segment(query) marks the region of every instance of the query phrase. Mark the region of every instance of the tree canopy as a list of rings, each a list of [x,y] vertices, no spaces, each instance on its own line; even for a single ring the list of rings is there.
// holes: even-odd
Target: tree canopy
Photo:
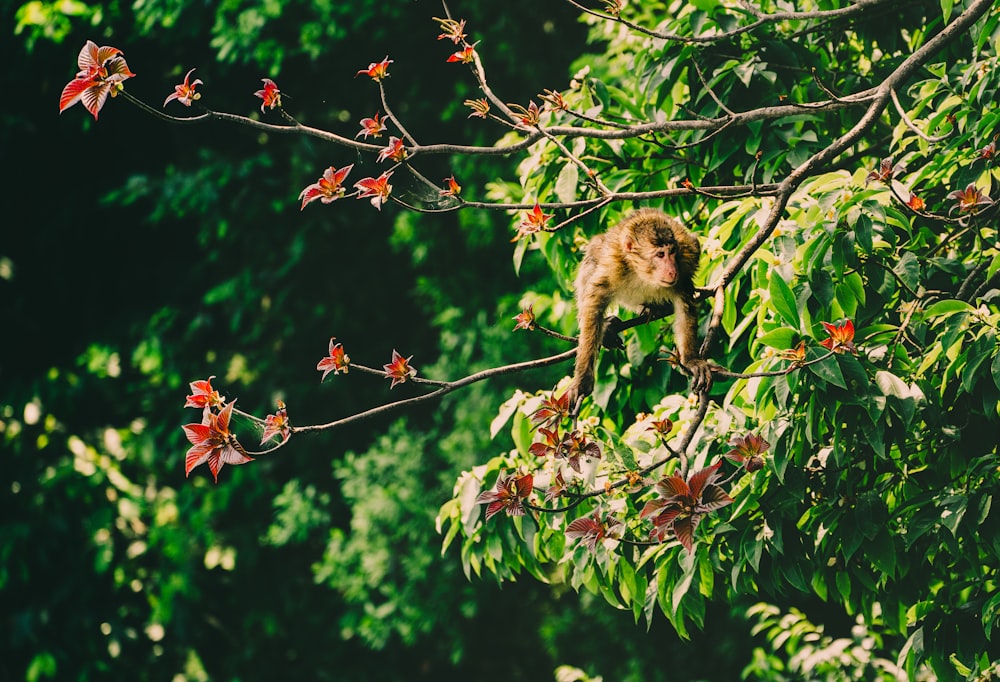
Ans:
[[[1000,248],[996,196],[998,8],[991,1],[899,1],[577,3],[569,0],[543,21],[533,6],[356,7],[279,3],[216,10],[27,3],[16,10],[17,30],[36,55],[51,39],[78,64],[75,78],[46,87],[76,158],[103,169],[57,220],[83,230],[88,255],[98,259],[99,235],[138,240],[123,216],[143,221],[144,238],[165,244],[158,258],[124,248],[112,259],[115,284],[146,285],[123,295],[137,311],[99,323],[81,312],[75,361],[5,371],[16,390],[3,406],[3,436],[14,454],[2,548],[15,562],[0,582],[14,625],[8,673],[36,680],[70,669],[83,678],[113,670],[124,660],[161,665],[191,677],[248,675],[262,633],[286,654],[264,669],[329,677],[356,650],[402,644],[427,675],[450,663],[487,680],[495,659],[543,631],[549,665],[580,662],[559,674],[667,679],[643,630],[674,630],[669,657],[686,678],[841,679],[990,679],[998,673],[1000,530],[992,504],[1000,470]],[[710,390],[693,394],[661,314],[613,324],[623,347],[601,352],[595,391],[577,415],[565,395],[576,330],[571,283],[586,242],[640,205],[678,216],[701,240],[697,280],[702,346],[715,378]],[[47,555],[70,546],[87,559],[99,587],[86,595],[53,595],[39,608],[20,587],[36,585]],[[64,635],[96,615],[103,642],[39,644],[56,619]],[[721,636],[717,657],[690,654],[681,640],[715,634],[735,622],[748,634]],[[345,649],[329,653],[314,645],[332,610]],[[19,283],[31,234],[14,245],[3,280]],[[616,634],[615,653],[587,646],[581,623]],[[458,612],[500,632],[477,640],[446,614]],[[504,663],[503,675],[538,673],[527,654]],[[223,655],[199,644],[221,634],[234,642]],[[372,659],[361,657],[347,676],[370,675]],[[483,575],[506,584],[502,593],[480,591]],[[152,39],[158,27],[172,30],[169,47]],[[80,509],[83,532],[60,513]],[[398,30],[419,16],[427,31]],[[69,118],[88,121],[84,142]],[[282,580],[259,582],[280,564]]]

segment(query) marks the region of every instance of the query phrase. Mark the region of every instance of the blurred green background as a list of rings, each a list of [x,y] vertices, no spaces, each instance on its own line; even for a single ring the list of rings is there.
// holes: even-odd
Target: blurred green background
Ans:
[[[387,86],[391,107],[420,142],[491,143],[502,131],[468,116],[462,100],[479,95],[468,69],[444,62],[454,46],[437,38],[437,2],[147,2],[124,2],[0,2],[9,103],[0,111],[3,217],[0,233],[0,466],[0,680],[252,680],[551,679],[556,665],[569,664],[608,680],[733,679],[749,657],[749,645],[726,611],[713,615],[699,645],[683,646],[662,620],[649,630],[592,598],[530,581],[504,585],[465,579],[456,556],[441,555],[433,518],[459,471],[495,455],[486,426],[514,385],[551,386],[565,367],[475,386],[432,406],[302,438],[253,466],[224,468],[217,487],[203,466],[185,480],[183,424],[200,418],[182,407],[190,381],[217,374],[214,385],[243,408],[265,415],[282,398],[294,424],[328,421],[414,392],[359,373],[333,377],[321,385],[314,367],[335,335],[356,362],[380,367],[396,348],[427,377],[453,378],[473,370],[562,350],[554,341],[510,333],[522,291],[554,286],[529,264],[515,278],[506,216],[481,213],[419,215],[351,200],[299,210],[298,193],[331,165],[356,164],[352,180],[378,173],[372,158],[302,137],[273,136],[221,123],[177,127],[151,118],[121,99],[108,100],[96,124],[81,106],[57,114],[58,93],[75,74],[77,53],[86,40],[121,48],[135,76],[127,91],[157,107],[192,66],[208,107],[248,115],[259,109],[260,78],[273,77],[285,94],[284,106],[302,122],[353,137],[360,119],[381,110],[375,85],[353,74],[387,55],[394,60]],[[451,4],[485,55],[491,84],[506,102],[526,102],[544,89],[563,89],[586,46],[585,29],[568,3],[511,2]],[[515,177],[504,160],[433,158],[420,167],[434,181],[451,174],[481,197],[487,182]]]

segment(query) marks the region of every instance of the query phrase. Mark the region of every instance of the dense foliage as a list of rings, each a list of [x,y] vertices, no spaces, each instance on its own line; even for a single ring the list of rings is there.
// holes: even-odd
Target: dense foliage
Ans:
[[[542,23],[534,6],[450,7],[457,18],[432,23],[425,7],[275,3],[217,8],[29,3],[16,8],[16,29],[34,53],[60,48],[45,60],[44,112],[52,112],[71,60],[87,38],[125,52],[97,51],[63,91],[60,140],[103,170],[52,222],[82,250],[58,256],[89,287],[60,300],[74,331],[69,351],[55,350],[49,321],[31,321],[43,344],[22,368],[4,367],[3,427],[11,484],[3,490],[1,595],[12,635],[0,669],[6,677],[105,676],[146,667],[195,679],[290,675],[322,679],[396,679],[403,673],[433,677],[451,665],[479,679],[540,676],[564,661],[619,679],[732,678],[736,671],[769,679],[986,679],[997,672],[1000,530],[992,504],[1000,468],[1000,290],[996,195],[998,9],[990,1],[745,3],[712,1],[622,4],[613,0],[587,8],[570,2]],[[705,348],[717,371],[709,393],[688,396],[687,378],[670,363],[671,333],[657,321],[624,330],[625,352],[602,352],[596,392],[577,419],[561,399],[572,340],[540,332],[575,333],[570,284],[583,243],[637,205],[662,206],[700,234]],[[21,286],[13,319],[25,318],[50,285],[32,277],[37,235],[23,234],[0,256],[4,285]],[[165,125],[120,100],[161,104],[170,116],[201,115],[249,126]],[[121,314],[89,273],[106,269],[130,285]],[[708,633],[716,656],[695,655],[663,630],[663,616],[682,638]],[[465,576],[535,577],[494,591],[461,579]],[[178,416],[188,382],[208,377],[191,388],[205,421]],[[567,61],[530,63],[541,40]],[[411,411],[395,422],[385,408],[399,393]],[[405,653],[392,665],[365,652],[392,646]],[[445,39],[433,66],[425,56],[438,28]],[[101,118],[81,143],[74,121],[91,120]],[[590,37],[567,30],[582,12]],[[266,455],[244,453],[263,433]],[[427,32],[393,29],[422,20]],[[28,155],[8,132],[3,145]]]

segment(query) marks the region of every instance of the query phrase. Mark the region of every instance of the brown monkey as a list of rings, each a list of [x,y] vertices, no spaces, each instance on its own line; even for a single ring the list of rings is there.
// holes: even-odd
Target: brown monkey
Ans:
[[[674,310],[674,333],[681,363],[693,376],[692,389],[699,393],[711,386],[712,376],[708,363],[696,351],[698,322],[692,279],[699,263],[700,247],[697,238],[678,221],[659,210],[645,208],[633,212],[612,228],[591,240],[577,274],[575,285],[580,332],[573,381],[569,389],[570,406],[576,411],[580,400],[593,391],[596,357],[604,336],[606,309],[615,302],[635,312],[653,313],[662,311],[666,303],[671,303]]]

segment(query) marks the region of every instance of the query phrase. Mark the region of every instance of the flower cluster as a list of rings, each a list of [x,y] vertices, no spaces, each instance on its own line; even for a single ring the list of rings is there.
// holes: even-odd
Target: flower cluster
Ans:
[[[191,445],[185,456],[185,473],[187,477],[195,467],[207,463],[216,483],[221,469],[225,464],[236,465],[244,464],[253,460],[239,442],[230,428],[235,401],[226,403],[224,397],[210,385],[214,376],[206,380],[192,382],[190,386],[192,393],[187,398],[185,406],[203,409],[203,417],[201,423],[186,424],[182,427]]]

